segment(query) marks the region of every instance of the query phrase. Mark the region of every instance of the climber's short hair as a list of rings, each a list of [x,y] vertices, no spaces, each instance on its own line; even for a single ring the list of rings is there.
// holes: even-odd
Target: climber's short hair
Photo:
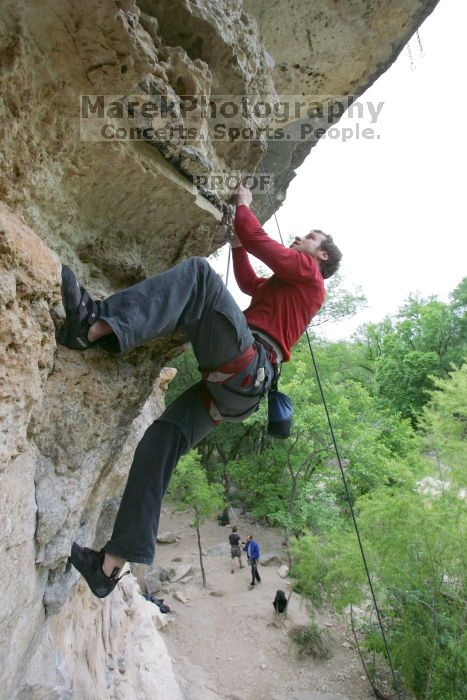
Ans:
[[[233,533],[237,532],[237,527],[235,526],[232,527],[232,531]]]
[[[328,255],[328,259],[319,261],[320,270],[324,279],[326,279],[330,277],[338,270],[342,256],[342,253],[334,242],[332,236],[320,230],[314,229],[314,232],[321,234],[324,237],[319,248],[320,250],[325,251]]]

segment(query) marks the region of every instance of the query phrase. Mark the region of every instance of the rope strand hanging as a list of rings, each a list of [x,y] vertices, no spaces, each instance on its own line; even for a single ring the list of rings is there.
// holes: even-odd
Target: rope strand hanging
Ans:
[[[353,524],[357,537],[360,553],[363,561],[364,567],[377,617],[382,636],[385,652],[390,668],[392,677],[397,694],[398,700],[402,700],[402,696],[399,689],[393,664],[386,637],[379,607],[374,589],[355,514],[347,481],[343,467],[331,419],[321,382],[319,373],[314,354],[309,333],[307,328],[306,335],[321,398],[325,412],[344,487],[349,506]],[[268,195],[281,242],[284,246],[284,243],[275,208],[270,191],[268,188]],[[227,265],[226,283],[228,281],[231,258],[230,246]],[[262,161],[260,167],[263,175],[265,174]]]

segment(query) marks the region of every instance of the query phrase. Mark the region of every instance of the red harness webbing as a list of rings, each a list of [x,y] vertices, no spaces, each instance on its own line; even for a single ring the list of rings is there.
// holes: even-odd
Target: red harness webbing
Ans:
[[[214,370],[201,370],[201,374],[206,381],[222,384],[232,377],[241,372],[253,359],[257,352],[255,345],[253,344],[240,354],[228,362]]]

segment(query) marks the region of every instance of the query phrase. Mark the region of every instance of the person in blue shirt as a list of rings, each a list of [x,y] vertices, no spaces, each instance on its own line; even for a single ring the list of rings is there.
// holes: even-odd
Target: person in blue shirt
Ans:
[[[260,584],[261,580],[257,567],[260,555],[260,549],[258,543],[253,539],[253,535],[249,534],[243,549],[247,554],[248,562],[251,567],[252,580],[249,588],[255,587],[256,582]]]

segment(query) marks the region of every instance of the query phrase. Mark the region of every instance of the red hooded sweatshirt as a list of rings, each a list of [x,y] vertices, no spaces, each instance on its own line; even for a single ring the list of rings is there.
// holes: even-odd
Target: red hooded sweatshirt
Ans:
[[[284,362],[291,358],[291,349],[302,335],[324,301],[325,293],[323,278],[317,261],[310,255],[284,246],[270,238],[262,228],[256,217],[247,206],[241,205],[236,208],[235,231],[243,247],[233,248],[233,269],[240,290],[252,297],[250,305],[244,313],[250,328],[262,331],[278,343],[283,353]],[[274,274],[268,278],[258,278],[249,261],[248,252],[267,265]]]

